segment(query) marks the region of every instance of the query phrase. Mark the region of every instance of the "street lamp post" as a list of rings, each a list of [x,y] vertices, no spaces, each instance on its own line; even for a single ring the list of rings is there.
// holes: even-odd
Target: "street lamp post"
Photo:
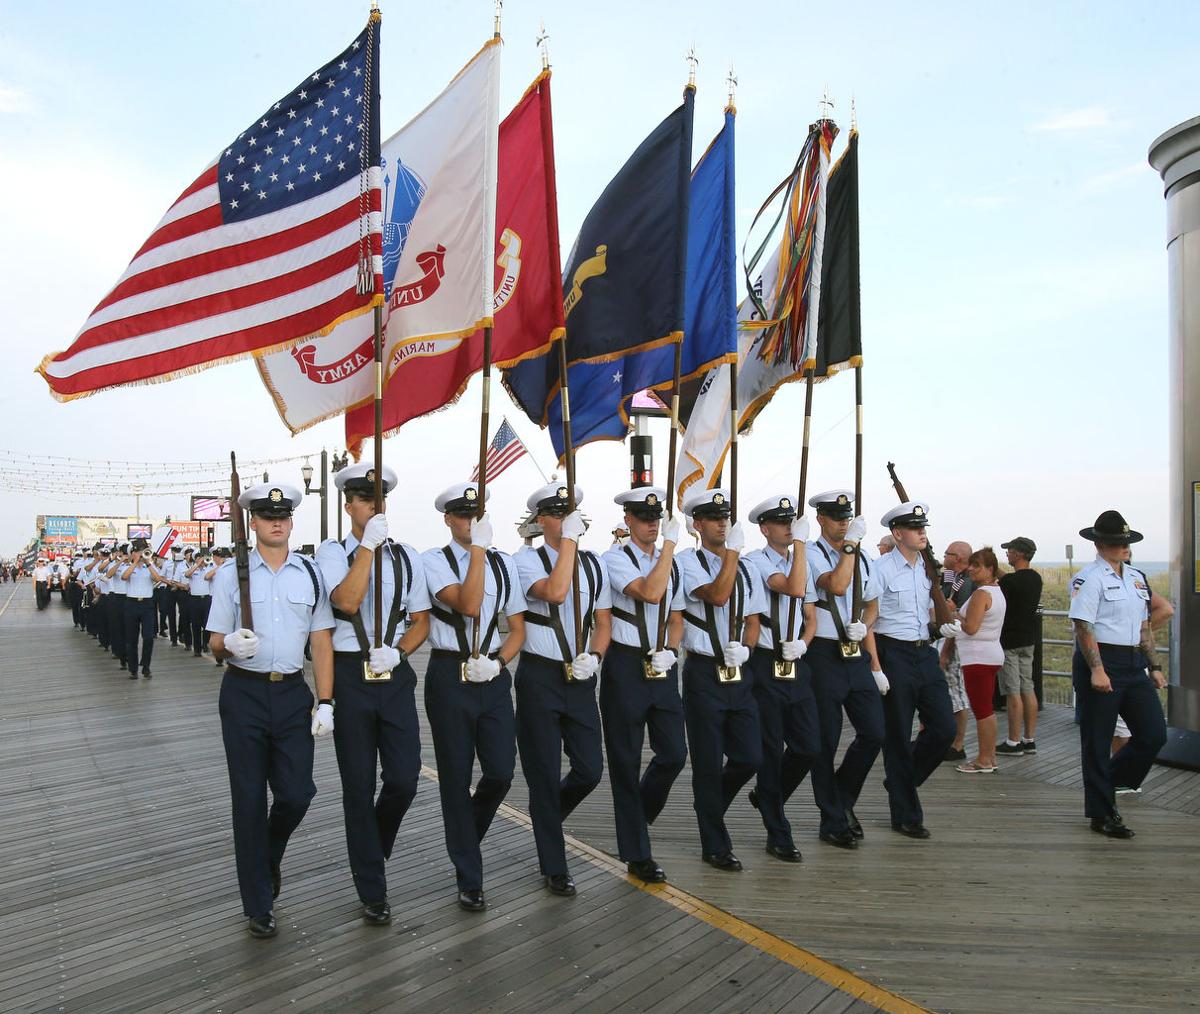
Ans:
[[[135,521],[140,523],[140,497],[143,491],[144,487],[142,484],[135,484],[131,487],[135,497]]]
[[[339,543],[343,537],[343,520],[342,499],[342,491],[338,487],[336,498],[337,532],[337,536]],[[340,456],[336,452],[333,456],[332,463],[332,469],[335,475],[348,465],[348,451],[343,451]]]
[[[328,539],[327,495],[328,489],[328,452],[322,448],[321,455],[321,486],[317,489],[312,489],[311,484],[313,473],[313,468],[307,459],[301,469],[306,495],[313,494],[319,494],[321,499],[320,536],[322,542]]]

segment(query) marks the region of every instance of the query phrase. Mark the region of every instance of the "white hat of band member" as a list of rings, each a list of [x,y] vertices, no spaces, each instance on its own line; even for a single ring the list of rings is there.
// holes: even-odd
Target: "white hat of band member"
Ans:
[[[376,475],[373,463],[361,462],[342,469],[334,474],[334,482],[336,487],[346,493],[374,496]],[[398,474],[385,464],[381,470],[383,490],[385,496],[393,490],[398,483]]]
[[[252,513],[270,517],[289,517],[301,501],[302,495],[298,488],[285,483],[266,482],[257,484],[242,492],[238,500],[238,505]]]
[[[613,499],[614,503],[624,507],[626,511],[643,520],[657,520],[663,516],[666,490],[656,486],[643,486],[620,492]]]
[[[435,499],[435,509],[441,513],[468,516],[477,514],[479,509],[478,498],[478,485],[474,482],[459,482],[442,491]],[[491,488],[485,490],[485,502],[491,498]]]
[[[928,523],[929,504],[921,501],[907,501],[896,506],[883,515],[880,523],[885,527],[924,528]]]
[[[795,519],[796,513],[793,500],[785,494],[779,494],[765,499],[753,507],[748,515],[748,521],[753,524],[760,524],[764,522],[789,522]]]
[[[726,488],[717,488],[696,490],[688,493],[683,500],[681,507],[682,512],[688,517],[729,517],[731,513],[730,493]]]
[[[569,509],[568,488],[565,482],[551,482],[531,493],[527,499],[527,509],[534,514],[555,513],[565,513]],[[583,501],[583,490],[576,483],[575,488],[575,506],[578,507]]]
[[[853,491],[846,489],[833,489],[818,493],[808,499],[809,506],[815,508],[819,514],[838,520],[848,520],[853,517],[854,511],[855,497]]]

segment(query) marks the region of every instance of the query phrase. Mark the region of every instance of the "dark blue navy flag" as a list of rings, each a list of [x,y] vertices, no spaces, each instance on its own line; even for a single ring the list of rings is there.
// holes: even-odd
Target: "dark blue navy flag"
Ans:
[[[606,188],[585,219],[563,275],[567,363],[619,361],[632,352],[670,345],[680,339],[684,330],[684,292],[694,91],[688,88],[683,103],[645,139]],[[557,394],[559,380],[557,348],[504,372],[504,382],[515,402],[537,424],[547,426],[549,403]]]
[[[737,338],[736,245],[734,190],[734,112],[727,109],[724,125],[691,175],[687,239],[685,325],[681,353],[681,382],[703,377],[716,364],[734,359]],[[597,439],[623,440],[629,430],[629,405],[639,390],[654,389],[668,402],[674,364],[674,343],[602,363],[579,363],[569,368],[572,416],[572,438],[575,448]],[[557,455],[563,455],[560,399],[554,398],[548,410],[548,427]]]

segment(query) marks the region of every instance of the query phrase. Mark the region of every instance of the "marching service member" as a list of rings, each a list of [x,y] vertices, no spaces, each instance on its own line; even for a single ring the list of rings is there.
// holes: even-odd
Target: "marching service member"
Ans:
[[[303,495],[289,484],[257,484],[241,493],[237,506],[249,510],[256,546],[249,554],[249,595],[254,628],[245,625],[236,566],[222,568],[214,579],[208,624],[214,656],[227,664],[220,691],[219,709],[230,780],[236,865],[243,908],[251,937],[262,938],[277,934],[272,903],[281,890],[281,861],[290,837],[303,818],[317,790],[313,781],[314,737],[333,731],[333,658],[331,634],[335,621],[315,563],[289,549],[293,512]],[[318,703],[303,677],[305,641],[310,641]],[[266,804],[268,783],[273,797],[269,812]]]
[[[541,874],[549,892],[569,898],[577,892],[566,862],[563,822],[599,783],[603,769],[600,720],[596,699],[596,678],[611,637],[611,595],[599,557],[591,551],[577,552],[578,542],[587,528],[578,509],[584,495],[576,485],[574,511],[569,513],[568,487],[551,482],[528,496],[527,507],[543,530],[543,547],[523,546],[514,557],[526,603],[526,638],[515,676],[517,736],[523,773],[529,788],[530,809]],[[577,642],[574,599],[578,587],[581,637]],[[570,762],[567,775],[559,777],[563,752]],[[591,650],[577,651],[577,644],[589,645]]]
[[[492,525],[486,514],[479,518],[479,492],[475,482],[452,485],[435,499],[435,508],[442,514],[453,539],[447,546],[425,551],[421,556],[431,601],[430,660],[425,678],[425,705],[434,745],[447,851],[456,871],[459,905],[469,912],[485,910],[481,843],[511,784],[515,766],[515,721],[508,667],[524,643],[526,603],[513,559],[492,548]],[[472,792],[473,767],[478,757],[481,778]],[[507,619],[508,635],[498,632],[501,614]]]
[[[389,540],[387,513],[375,513],[375,470],[365,462],[337,471],[333,481],[343,493],[352,531],[342,542],[327,540],[316,553],[337,623],[333,634],[335,695],[337,719],[334,740],[342,786],[348,856],[365,923],[385,926],[391,922],[385,871],[400,825],[416,794],[421,763],[419,726],[415,701],[416,675],[407,659],[428,637],[430,605],[421,558],[411,546]],[[382,584],[383,644],[374,648],[375,610],[375,554],[383,553]],[[385,465],[381,473],[385,498],[396,486],[399,477]],[[377,772],[383,783],[376,799]]]
[[[674,782],[684,766],[687,754],[677,661],[682,635],[682,592],[674,553],[682,530],[677,518],[662,523],[665,490],[653,486],[630,489],[615,496],[613,502],[624,507],[626,542],[618,541],[602,555],[612,600],[612,637],[601,671],[599,698],[614,808],[619,855],[629,872],[646,882],[663,882],[667,876],[652,856],[648,827],[662,811]],[[660,623],[660,602],[670,613],[663,650],[657,650]],[[643,741],[648,730],[652,757],[642,772]],[[663,538],[662,550],[655,545],[661,525]]]
[[[689,492],[682,505],[682,512],[692,520],[702,546],[683,551],[678,558],[684,602],[683,645],[687,652],[683,670],[683,702],[692,766],[693,792],[704,861],[723,871],[740,871],[743,866],[734,853],[723,816],[731,801],[762,763],[762,745],[757,706],[753,694],[748,644],[758,643],[761,613],[768,607],[762,585],[739,557],[746,543],[740,524],[728,525],[731,513],[728,490],[717,488]]]
[[[138,679],[138,639],[141,638],[141,673],[144,679],[151,679],[150,667],[157,628],[157,612],[154,596],[155,586],[165,579],[153,563],[148,541],[143,538],[133,539],[128,558],[116,575],[124,587],[124,616],[125,642],[130,679]]]

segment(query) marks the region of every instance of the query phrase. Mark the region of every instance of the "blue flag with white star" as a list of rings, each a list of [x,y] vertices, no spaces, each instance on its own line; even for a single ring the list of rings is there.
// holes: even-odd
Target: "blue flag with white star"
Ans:
[[[736,356],[737,341],[736,244],[734,192],[734,111],[726,110],[725,124],[691,174],[686,259],[685,323],[681,351],[681,382],[702,377],[714,366]],[[572,431],[574,448],[595,440],[624,440],[629,428],[629,406],[634,396],[642,390],[654,389],[664,402],[669,402],[673,373],[675,345],[670,344],[602,363],[577,363],[569,367]],[[561,458],[564,452],[561,419],[561,401],[556,397],[549,406],[548,426],[556,453]]]

